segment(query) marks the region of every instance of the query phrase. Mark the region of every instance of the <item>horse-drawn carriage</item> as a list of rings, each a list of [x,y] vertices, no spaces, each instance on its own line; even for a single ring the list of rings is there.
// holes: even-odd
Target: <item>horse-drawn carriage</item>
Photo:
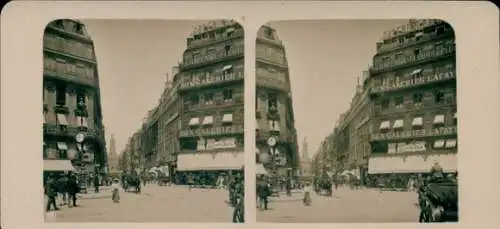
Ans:
[[[327,177],[321,177],[323,178],[318,178],[314,180],[314,191],[319,195],[332,196],[333,192],[332,187],[332,181]]]
[[[132,191],[138,194],[141,193],[141,182],[139,176],[135,174],[124,174],[122,178],[123,182],[122,181],[123,190],[124,188],[125,192],[130,192],[131,190],[129,189],[132,189]]]
[[[458,189],[457,184],[450,179],[442,178],[435,181],[428,182],[428,183],[421,186],[418,191],[420,212],[419,221],[422,222],[458,222]]]

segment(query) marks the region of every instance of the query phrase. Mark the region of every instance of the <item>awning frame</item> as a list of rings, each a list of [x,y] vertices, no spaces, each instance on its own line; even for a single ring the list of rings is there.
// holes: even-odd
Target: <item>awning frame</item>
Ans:
[[[74,171],[76,170],[72,164],[70,160],[43,160],[43,167],[44,171]]]

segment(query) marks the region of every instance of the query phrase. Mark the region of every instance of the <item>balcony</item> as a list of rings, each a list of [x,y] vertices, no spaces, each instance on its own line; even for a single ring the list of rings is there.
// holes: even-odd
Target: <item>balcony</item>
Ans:
[[[76,84],[81,84],[92,87],[96,87],[98,82],[94,79],[96,78],[91,78],[81,75],[63,73],[59,72],[55,69],[44,68],[44,73],[43,73],[45,77],[49,77],[55,79],[73,83]]]
[[[256,82],[257,86],[269,88],[278,90],[282,91],[286,91],[290,90],[290,86],[286,81],[284,77],[282,79],[269,77],[270,76],[265,76],[257,75],[256,78]]]
[[[244,99],[243,94],[239,95],[235,95],[232,100],[229,100],[225,101],[221,98],[215,99],[213,103],[206,104],[202,102],[195,104],[193,104],[185,103],[183,109],[186,111],[193,111],[203,109],[210,109],[214,108],[218,109],[227,108],[235,106],[239,106],[244,104]]]
[[[198,137],[196,136],[211,137],[225,135],[243,134],[244,132],[244,126],[242,125],[236,125],[232,126],[221,126],[215,127],[203,128],[188,130],[184,130],[180,131],[180,136],[181,138],[186,137]]]
[[[416,77],[408,79],[400,80],[391,84],[387,84],[378,86],[371,87],[371,93],[373,94],[377,93],[395,91],[402,90],[435,83],[448,81],[449,80],[456,79],[456,75],[455,71],[450,71],[446,72],[441,72],[433,74],[425,75],[420,77]]]
[[[223,84],[226,83],[238,81],[243,79],[245,75],[241,72],[236,72],[238,73],[222,74],[210,75],[206,80],[200,81],[190,81],[181,83],[180,86],[179,90],[195,89],[199,89],[210,86]]]
[[[44,135],[50,135],[63,136],[74,137],[79,133],[84,133],[86,137],[86,139],[92,139],[100,141],[104,141],[104,137],[99,130],[95,129],[85,129],[75,126],[68,126],[62,127],[55,124],[44,124],[43,127],[43,131]]]
[[[256,60],[260,62],[268,64],[282,68],[288,68],[286,59],[284,58],[271,58],[265,55],[260,53],[256,53]]]
[[[457,126],[448,126],[444,127],[430,129],[419,129],[415,130],[397,131],[385,133],[374,133],[370,135],[371,141],[387,141],[405,139],[414,139],[430,137],[446,136],[450,136],[457,135]]]
[[[406,40],[406,41],[402,43],[396,42],[395,43],[383,44],[377,49],[377,53],[380,54],[387,52],[393,51],[394,50],[401,49],[420,44],[430,41],[435,40],[439,40],[446,37],[453,37],[454,33],[453,31],[447,31],[439,35],[431,34],[425,34],[418,39]]]
[[[370,68],[370,74],[377,74],[383,72],[394,70],[398,68],[401,68],[420,64],[426,62],[430,61],[434,61],[441,58],[454,55],[455,53],[455,46],[450,46],[445,48],[439,49],[435,49],[426,51],[422,51],[420,54],[416,55],[408,56],[401,60],[397,60],[387,61],[381,64],[376,65]]]
[[[243,38],[244,36],[244,30],[242,29],[237,29],[230,35],[232,36],[217,36],[213,38],[194,40],[190,41],[188,45],[188,49],[212,45],[214,44],[232,40],[238,38]]]
[[[184,62],[179,65],[179,69],[184,70],[190,68],[194,68],[199,67],[205,65],[212,64],[217,62],[229,60],[229,59],[237,57],[243,57],[244,55],[244,46],[242,45],[240,46],[234,47],[233,49],[227,52],[225,51],[219,51],[212,54],[204,55],[200,57],[202,58],[190,59],[185,59]]]

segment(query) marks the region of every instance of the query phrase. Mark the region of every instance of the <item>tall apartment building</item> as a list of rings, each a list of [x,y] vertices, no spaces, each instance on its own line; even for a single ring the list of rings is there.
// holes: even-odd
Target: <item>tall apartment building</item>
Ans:
[[[180,149],[179,140],[178,140],[181,122],[180,115],[180,102],[177,90],[178,90],[179,84],[174,85],[172,81],[167,77],[164,90],[159,101],[158,109],[157,113],[158,125],[157,150],[157,166],[168,166],[168,174],[175,177],[177,154]],[[174,76],[178,73],[178,68],[175,68],[171,71]]]
[[[296,130],[294,124],[294,116],[291,92],[291,87],[288,67],[285,53],[285,49],[277,34],[276,30],[266,24],[259,29],[256,42],[256,117],[257,119],[256,124],[257,128],[256,133],[256,146],[258,150],[258,166],[263,166],[267,171],[271,171],[274,177],[293,177],[299,174],[300,168]]]
[[[43,142],[44,171],[56,171],[76,169],[79,173],[104,175],[106,173],[107,159],[100,93],[99,79],[93,41],[88,34],[84,24],[74,20],[55,20],[48,24],[45,29],[43,47],[44,68],[43,73]]]
[[[187,47],[183,55],[183,60],[179,67],[179,72],[174,76],[173,85],[179,84],[178,89],[180,104],[180,128],[179,137],[180,151],[177,156],[176,168],[177,178],[182,184],[190,174],[196,175],[207,182],[213,183],[219,174],[241,171],[244,164],[244,38],[244,30],[237,22],[222,20],[210,22],[200,26],[187,38]]]
[[[373,109],[372,122],[372,132],[370,138],[372,152],[369,164],[369,173],[373,174],[396,173],[421,173],[428,172],[434,163],[439,163],[446,172],[456,172],[457,131],[456,74],[455,39],[454,32],[450,25],[440,20],[411,20],[410,22],[386,33],[383,41],[377,43],[377,53],[373,59],[373,66],[366,84],[370,85],[370,93]]]

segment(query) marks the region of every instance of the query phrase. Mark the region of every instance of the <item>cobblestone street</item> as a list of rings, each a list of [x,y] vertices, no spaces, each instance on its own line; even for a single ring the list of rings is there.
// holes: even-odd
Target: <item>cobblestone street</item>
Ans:
[[[57,211],[55,220],[47,219],[47,221],[66,222],[231,222],[232,216],[232,208],[225,203],[228,198],[227,190],[195,189],[189,190],[185,187],[171,186],[173,187],[161,187],[155,184],[148,184],[143,190],[143,194],[127,193],[121,193],[121,200],[119,204],[112,203],[110,191],[99,193],[82,194],[79,200],[79,207],[73,208],[64,207]]]
[[[264,211],[257,210],[257,220],[261,222],[304,223],[312,223],[316,222],[321,223],[331,222],[342,223],[356,222],[360,223],[379,222],[418,222],[419,209],[415,204],[417,200],[417,194],[408,192],[380,192],[377,190],[369,189],[351,190],[347,188],[341,188],[336,192],[334,192],[333,197],[319,196],[313,193],[311,206],[304,206],[302,202],[302,193],[293,193],[291,197],[282,194],[278,197],[271,198],[268,206],[270,210]]]

